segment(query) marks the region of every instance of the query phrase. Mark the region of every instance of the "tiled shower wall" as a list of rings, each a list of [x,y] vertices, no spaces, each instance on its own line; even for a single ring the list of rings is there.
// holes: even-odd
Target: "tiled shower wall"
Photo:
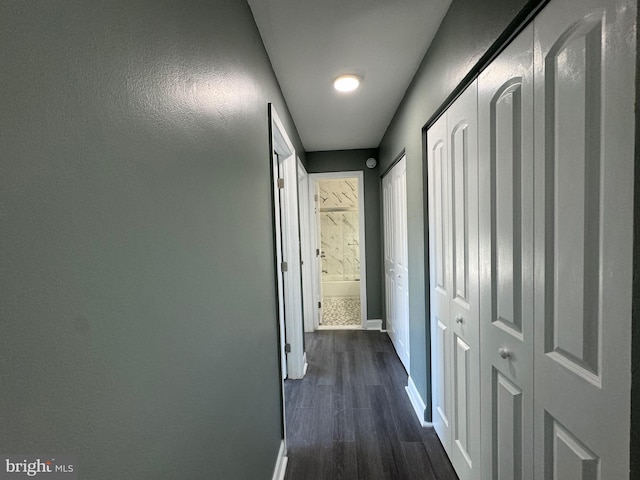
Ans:
[[[325,180],[319,182],[319,198],[321,229],[321,245],[324,256],[322,266],[323,273],[322,278],[323,282],[330,281],[352,281],[360,279],[358,200],[357,178],[353,178]]]

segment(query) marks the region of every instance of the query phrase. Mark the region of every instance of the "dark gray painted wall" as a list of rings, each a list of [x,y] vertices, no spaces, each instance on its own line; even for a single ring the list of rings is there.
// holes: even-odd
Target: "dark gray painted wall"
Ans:
[[[319,173],[345,171],[364,171],[365,229],[367,300],[367,314],[369,320],[383,319],[382,299],[381,240],[381,232],[380,213],[381,209],[380,190],[380,177],[378,167],[370,169],[365,166],[366,159],[370,157],[378,158],[378,149],[358,149],[352,150],[314,152],[306,152],[306,168],[309,173]]]
[[[428,345],[430,341],[426,300],[428,295],[428,274],[425,270],[425,214],[423,206],[423,159],[422,128],[512,21],[526,5],[537,4],[541,1],[509,0],[454,0],[442,23],[403,100],[380,144],[380,168],[383,172],[402,150],[406,148],[407,162],[407,197],[409,260],[411,376],[427,406],[426,419],[431,419],[430,393],[430,363]]]
[[[177,1],[139,0],[82,1],[4,0],[0,10],[0,452],[33,453],[76,453],[80,463],[80,478],[96,480],[224,479],[270,479],[281,439],[281,429],[267,103],[274,102],[300,153],[304,155],[247,4],[236,0]]]
[[[635,141],[634,176],[634,242],[633,265],[633,289],[632,312],[632,360],[631,379],[632,383],[631,400],[631,419],[630,423],[631,441],[631,451],[630,478],[640,478],[640,147],[640,105],[637,100],[640,89],[640,46],[640,30],[636,27],[636,68]],[[637,8],[636,25],[640,24],[640,9]]]

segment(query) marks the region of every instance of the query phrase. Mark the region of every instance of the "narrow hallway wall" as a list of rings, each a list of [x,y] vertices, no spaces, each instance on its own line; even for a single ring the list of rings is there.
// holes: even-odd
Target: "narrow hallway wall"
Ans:
[[[243,1],[71,0],[6,0],[0,3],[0,267],[0,452],[76,454],[80,478],[96,480],[226,479],[251,480],[271,478],[282,434],[273,244],[268,119],[268,102],[274,102],[302,159],[303,151],[247,3]]]

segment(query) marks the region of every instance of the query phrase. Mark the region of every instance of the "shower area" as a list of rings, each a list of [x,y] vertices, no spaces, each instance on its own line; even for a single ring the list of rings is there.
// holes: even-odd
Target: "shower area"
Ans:
[[[360,256],[358,178],[348,178],[319,180],[317,190],[320,239],[322,312],[320,325],[327,327],[358,327],[362,324],[360,280]]]

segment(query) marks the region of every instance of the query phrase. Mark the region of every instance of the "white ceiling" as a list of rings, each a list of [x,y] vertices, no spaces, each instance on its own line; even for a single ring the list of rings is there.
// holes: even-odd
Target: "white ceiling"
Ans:
[[[318,151],[377,147],[452,0],[248,0],[267,51],[306,151]],[[355,93],[341,94],[333,90],[332,80],[341,73],[356,73],[363,78],[360,88]]]

